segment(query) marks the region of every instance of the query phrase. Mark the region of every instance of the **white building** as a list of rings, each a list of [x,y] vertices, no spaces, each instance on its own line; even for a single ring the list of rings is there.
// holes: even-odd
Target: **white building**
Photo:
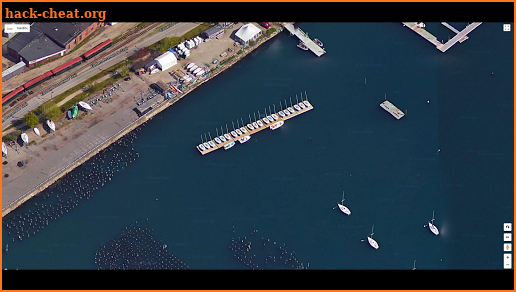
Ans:
[[[262,33],[262,31],[257,27],[251,23],[249,23],[244,25],[236,32],[235,36],[240,43],[247,45],[249,44],[249,41],[253,40],[253,41],[257,39]]]
[[[164,71],[177,64],[177,60],[175,56],[172,52],[168,51],[154,59],[158,67],[159,68],[163,71]]]

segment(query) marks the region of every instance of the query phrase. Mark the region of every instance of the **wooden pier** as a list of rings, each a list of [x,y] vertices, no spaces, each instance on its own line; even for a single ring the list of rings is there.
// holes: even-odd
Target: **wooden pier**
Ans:
[[[319,57],[327,52],[308,37],[308,35],[299,28],[295,28],[293,24],[289,23],[288,23],[283,26],[291,33],[289,34],[294,35],[299,38],[300,41],[304,43],[309,50],[310,50]]]
[[[276,113],[279,119],[268,124],[263,123],[263,126],[256,129],[250,130],[247,126],[243,126],[247,131],[247,133],[239,136],[236,138],[230,134],[231,139],[221,143],[217,144],[215,140],[212,140],[216,147],[212,147],[205,150],[200,149],[198,144],[196,147],[199,152],[203,155],[207,154],[213,151],[220,149],[224,149],[224,145],[232,142],[232,140],[236,144],[240,144],[239,139],[245,136],[249,135],[251,136],[261,131],[266,129],[270,129],[270,125],[271,125],[280,121],[284,121],[285,122],[290,119],[313,109],[313,107],[310,103],[307,107],[305,104],[305,107],[298,111],[294,109],[294,113],[282,117]],[[225,133],[228,134],[230,133]],[[205,141],[208,142],[210,141]],[[237,145],[233,146],[234,147]]]
[[[436,46],[436,48],[442,52],[446,51],[458,42],[462,43],[464,41],[468,38],[467,34],[468,34],[473,30],[479,26],[482,22],[474,22],[469,24],[460,32],[447,23],[443,22],[441,23],[456,33],[456,35],[445,43],[438,41],[436,37],[427,31],[423,28],[419,26],[417,22],[402,22],[404,26],[408,27],[412,30],[417,33]]]

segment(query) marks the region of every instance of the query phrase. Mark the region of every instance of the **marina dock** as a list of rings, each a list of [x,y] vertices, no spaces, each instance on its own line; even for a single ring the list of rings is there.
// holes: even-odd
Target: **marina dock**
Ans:
[[[327,52],[323,49],[323,48],[316,44],[313,40],[308,37],[308,35],[299,28],[295,28],[293,24],[289,23],[288,23],[283,26],[291,33],[289,34],[294,35],[299,38],[299,40],[305,44],[307,48],[313,52],[313,53],[319,57]]]
[[[446,51],[458,42],[462,43],[464,41],[469,37],[466,35],[483,23],[479,22],[474,22],[469,24],[460,32],[447,23],[445,22],[440,22],[445,26],[457,34],[445,43],[438,41],[436,37],[424,29],[424,25],[419,25],[422,23],[414,22],[402,22],[404,26],[408,27],[412,30],[420,35],[428,41],[432,43],[436,48],[442,52]]]
[[[228,135],[232,138],[230,140],[217,144],[215,140],[211,140],[216,147],[211,147],[203,151],[199,146],[200,145],[196,146],[197,150],[203,155],[207,154],[213,151],[220,149],[224,149],[224,145],[233,142],[240,145],[239,139],[245,136],[249,135],[251,136],[261,131],[266,129],[270,129],[271,125],[280,121],[286,121],[292,118],[304,113],[313,109],[313,107],[309,102],[304,108],[300,108],[300,110],[294,110],[294,113],[282,117],[276,113],[279,119],[275,121],[268,124],[264,123],[262,127],[251,129],[246,126],[242,126],[247,130],[247,133],[236,137],[236,138],[231,135]],[[207,141],[208,143],[211,141]],[[300,102],[303,103],[303,101]],[[228,134],[230,133],[225,133]]]

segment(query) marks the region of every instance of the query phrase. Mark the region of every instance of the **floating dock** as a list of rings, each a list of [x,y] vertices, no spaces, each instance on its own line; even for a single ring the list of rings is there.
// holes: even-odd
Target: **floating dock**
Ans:
[[[236,138],[230,135],[231,139],[221,143],[217,144],[215,140],[211,140],[216,147],[211,147],[205,150],[200,149],[198,144],[196,147],[199,152],[203,155],[209,153],[218,149],[224,149],[224,145],[233,142],[236,144],[240,144],[239,139],[245,136],[249,135],[251,136],[263,130],[268,129],[272,131],[270,128],[271,125],[280,121],[285,121],[304,113],[313,109],[313,107],[309,102],[307,106],[307,104],[302,101],[295,105],[299,106],[300,103],[304,103],[305,107],[298,110],[294,110],[294,113],[289,114],[282,117],[276,113],[279,119],[267,124],[263,123],[263,126],[256,129],[251,129],[246,126],[243,127],[247,130],[247,133],[241,135],[236,137]],[[293,110],[295,106],[294,104],[292,108]],[[211,141],[207,141],[208,144]],[[228,134],[230,133],[225,133]]]
[[[310,50],[319,57],[327,52],[308,37],[308,35],[299,28],[295,28],[293,24],[289,23],[288,23],[283,26],[291,33],[289,34],[294,35],[299,38],[300,41],[304,43],[309,50]]]
[[[405,114],[390,102],[386,100],[380,104],[380,106],[392,115],[398,120],[405,116]]]

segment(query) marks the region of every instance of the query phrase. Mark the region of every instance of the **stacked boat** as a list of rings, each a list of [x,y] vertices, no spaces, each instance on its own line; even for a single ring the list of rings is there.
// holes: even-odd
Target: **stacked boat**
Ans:
[[[56,127],[55,129],[55,125],[53,121],[50,120],[46,120],[48,121],[46,122],[49,128],[53,131],[55,131]]]

